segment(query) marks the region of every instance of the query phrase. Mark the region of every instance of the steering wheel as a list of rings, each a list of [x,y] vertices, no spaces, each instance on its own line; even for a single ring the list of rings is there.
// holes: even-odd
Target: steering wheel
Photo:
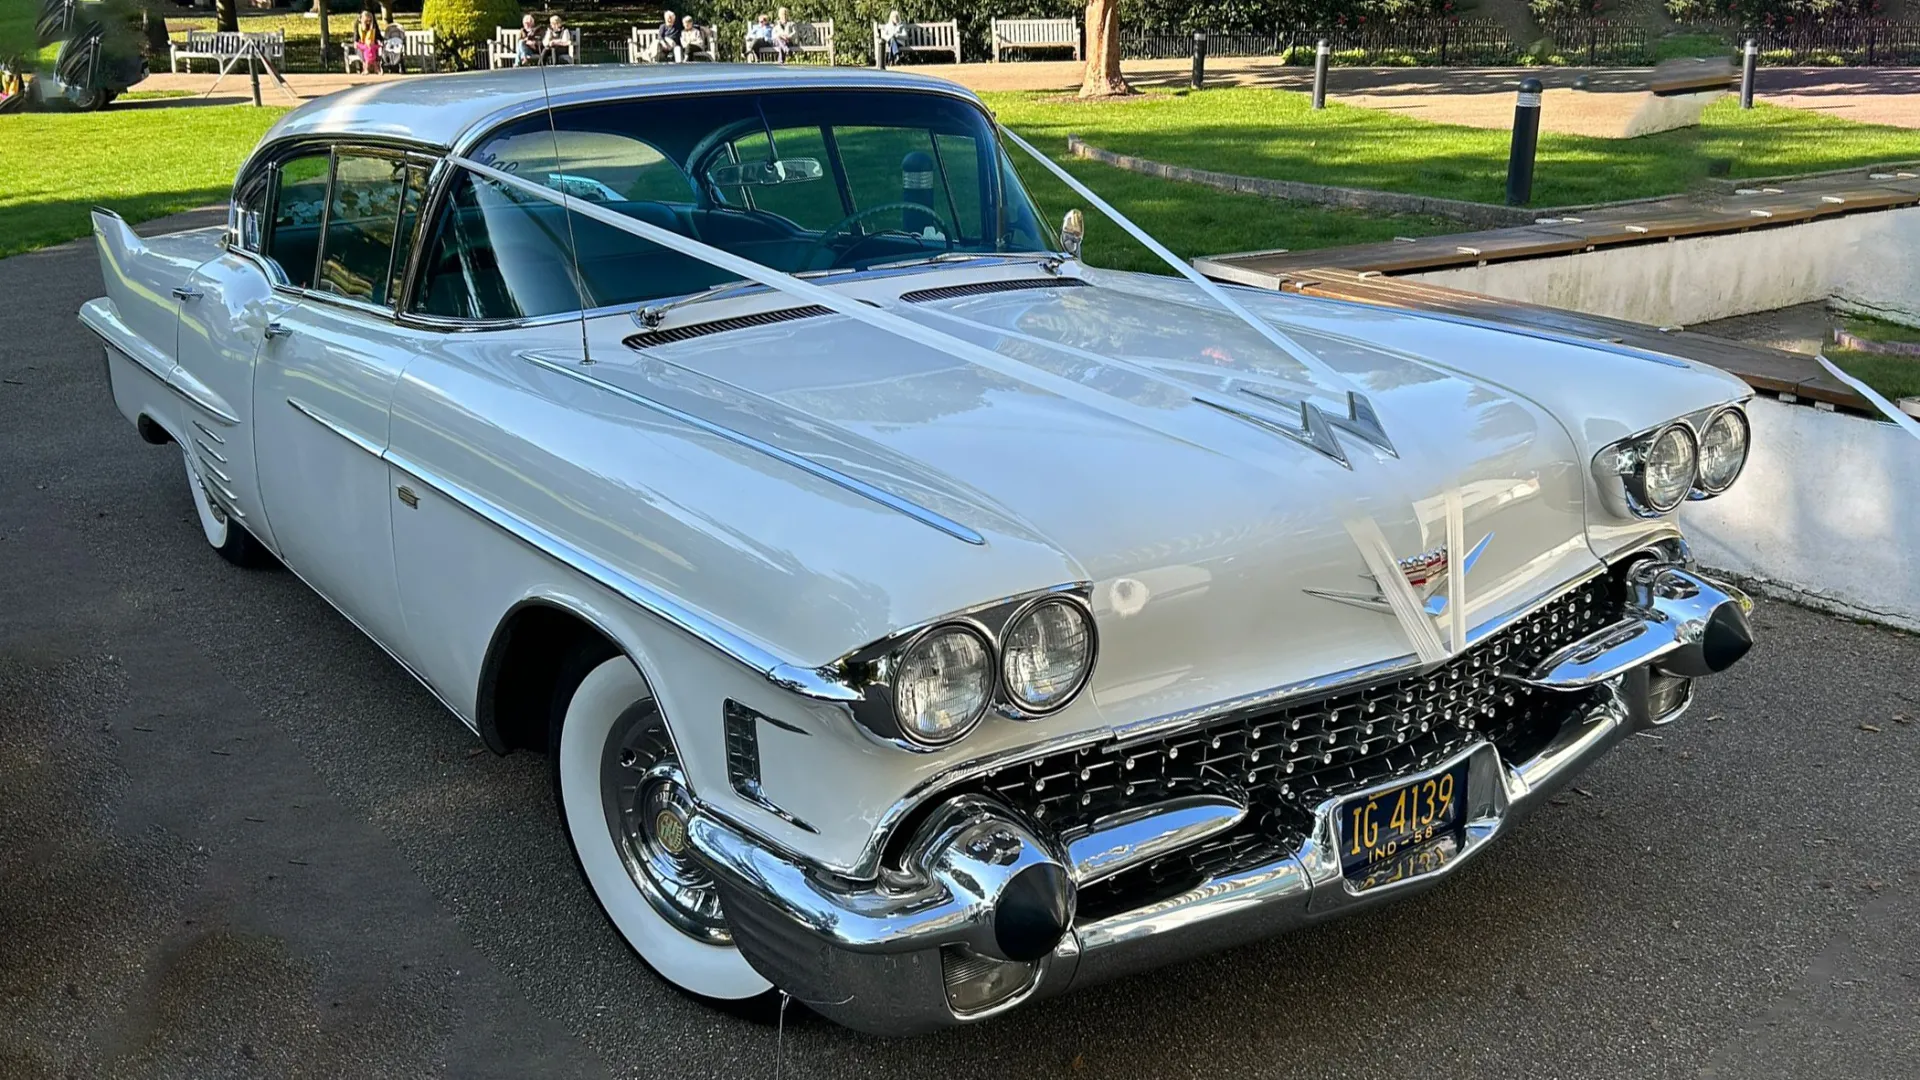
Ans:
[[[872,206],[856,211],[822,232],[804,253],[799,265],[810,269],[815,253],[835,237],[850,230],[851,226],[868,217],[890,211],[917,210],[926,213],[937,225],[942,223],[934,209],[919,202],[898,201]],[[894,233],[873,233],[863,236],[835,259],[835,263],[848,257],[864,243],[879,236],[890,235],[910,238],[920,243],[928,239],[921,234],[901,231]],[[953,251],[953,240],[942,231],[939,236],[947,252]]]

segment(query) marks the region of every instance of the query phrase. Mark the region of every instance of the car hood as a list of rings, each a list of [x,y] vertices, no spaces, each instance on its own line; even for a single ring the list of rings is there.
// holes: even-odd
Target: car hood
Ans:
[[[1370,346],[1331,329],[1287,329],[1321,364],[1312,371],[1230,314],[1154,280],[1104,274],[1099,284],[1057,284],[909,299],[926,278],[840,286],[928,326],[985,346],[995,363],[961,358],[831,315],[647,345],[596,362],[593,376],[862,480],[978,531],[987,541],[977,548],[927,530],[943,546],[900,553],[913,565],[836,571],[950,580],[969,592],[915,591],[919,607],[882,611],[861,632],[872,636],[981,602],[1074,579],[1092,582],[1103,651],[1093,695],[1109,722],[1154,715],[1413,652],[1408,628],[1384,611],[1327,598],[1325,592],[1377,595],[1353,532],[1371,520],[1395,557],[1412,557],[1446,545],[1448,502],[1460,507],[1463,542],[1479,554],[1464,580],[1469,626],[1507,610],[1596,565],[1585,539],[1583,460],[1565,429],[1533,401],[1409,352]],[[1336,429],[1345,463],[1286,434],[1302,427],[1301,401],[1344,418],[1354,391],[1375,411],[1390,448]],[[816,641],[805,662],[825,661],[861,641]],[[1000,548],[1005,574],[979,573]],[[901,595],[880,581],[875,595]]]

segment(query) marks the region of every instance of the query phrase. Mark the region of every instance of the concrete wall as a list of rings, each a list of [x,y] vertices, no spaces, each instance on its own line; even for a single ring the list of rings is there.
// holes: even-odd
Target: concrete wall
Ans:
[[[1683,508],[1682,520],[1700,562],[1817,606],[1920,632],[1920,441],[1893,425],[1760,398],[1750,404],[1754,438],[1752,456],[1742,477],[1728,494]]]
[[[1603,249],[1591,252],[1405,275],[1412,279],[1483,294],[1662,326],[1683,325],[1834,298],[1845,306],[1920,325],[1920,206],[1827,219],[1756,231]]]

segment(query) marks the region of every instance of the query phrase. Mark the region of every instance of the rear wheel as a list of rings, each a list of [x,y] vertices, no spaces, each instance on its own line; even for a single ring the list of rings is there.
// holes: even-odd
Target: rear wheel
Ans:
[[[684,786],[674,744],[646,680],[627,656],[582,655],[575,668],[593,665],[569,692],[563,677],[564,711],[550,737],[553,780],[561,818],[584,878],[611,924],[650,967],[681,991],[737,1012],[758,1013],[773,995],[770,983],[750,966],[734,946],[714,882],[692,856],[685,828],[692,803]]]
[[[275,561],[271,553],[209,496],[205,480],[199,471],[201,466],[190,449],[182,446],[183,458],[195,507],[205,538],[223,559],[237,566],[252,568],[271,566]]]

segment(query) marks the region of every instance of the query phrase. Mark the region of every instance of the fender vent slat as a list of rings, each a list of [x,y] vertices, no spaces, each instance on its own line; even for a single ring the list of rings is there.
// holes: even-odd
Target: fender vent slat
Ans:
[[[799,307],[762,312],[699,323],[640,332],[625,338],[623,343],[631,348],[640,349],[664,345],[729,331],[830,315],[830,309],[819,305],[807,305]]]
[[[921,303],[940,300],[955,299],[998,292],[1037,289],[1081,287],[1089,283],[1077,278],[1059,277],[981,282],[910,291],[902,294],[900,299],[907,303]]]

